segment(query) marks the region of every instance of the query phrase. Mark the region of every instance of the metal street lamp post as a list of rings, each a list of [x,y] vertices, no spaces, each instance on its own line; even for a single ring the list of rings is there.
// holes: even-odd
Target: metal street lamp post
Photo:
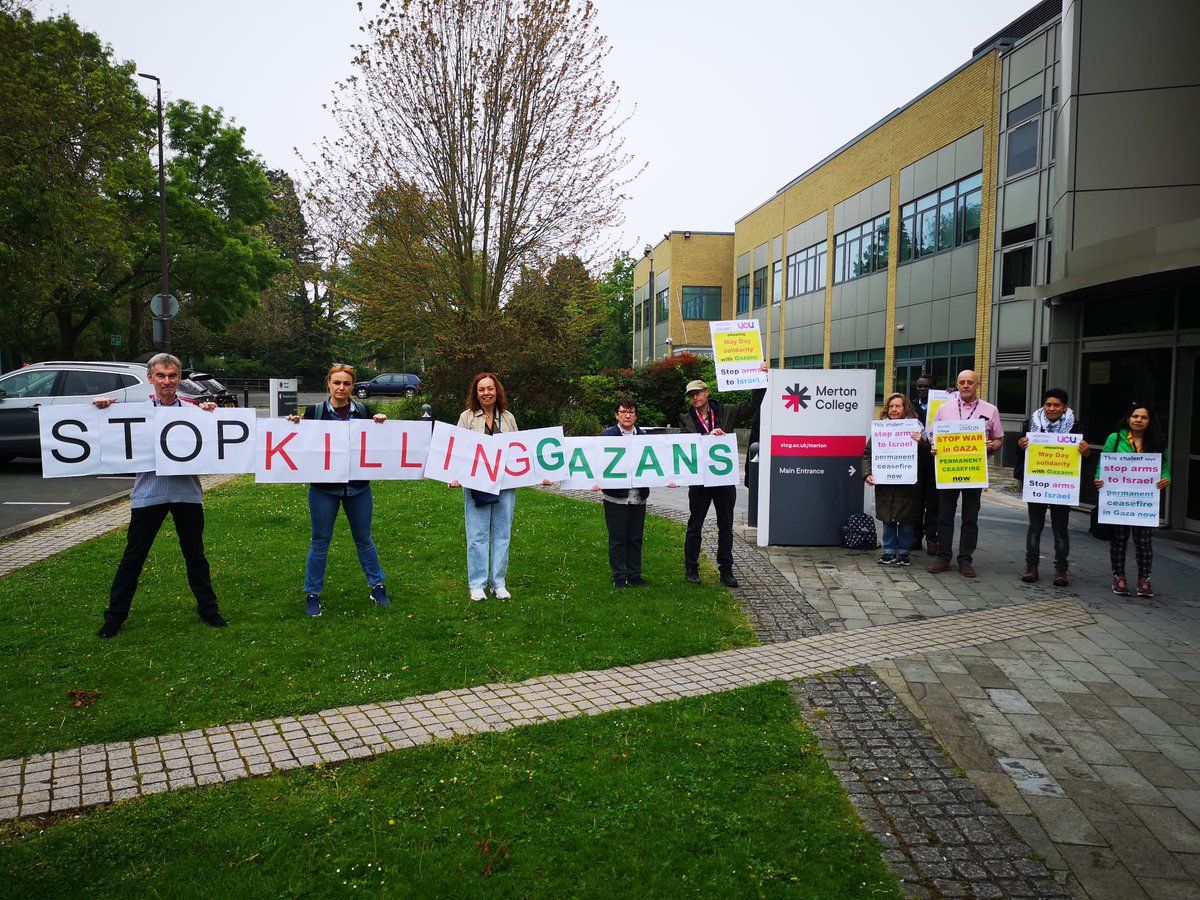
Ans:
[[[163,334],[162,345],[164,352],[170,352],[170,322],[171,314],[169,286],[169,275],[166,210],[164,154],[163,132],[164,134],[161,80],[157,76],[138,72],[138,77],[156,81],[157,108],[158,164],[159,196],[160,265],[161,273],[161,285]]]

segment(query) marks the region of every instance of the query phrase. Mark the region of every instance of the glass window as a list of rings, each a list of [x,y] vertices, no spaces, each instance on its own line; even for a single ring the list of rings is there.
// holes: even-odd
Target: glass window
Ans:
[[[810,247],[788,256],[788,297],[824,289],[826,285],[827,249],[827,241],[823,241]]]
[[[25,398],[50,396],[55,382],[59,374],[59,370],[39,370],[31,372],[25,372],[19,371],[0,380],[0,388],[8,397],[20,397]]]
[[[749,275],[744,275],[737,278],[736,293],[736,311],[739,316],[749,312],[750,288],[750,279]]]
[[[768,267],[765,266],[755,271],[754,276],[754,283],[753,304],[755,309],[761,308],[765,306],[767,302],[768,276]]]
[[[772,292],[771,296],[773,304],[779,304],[783,297],[783,260],[776,260],[772,266]]]
[[[124,385],[121,376],[115,373],[92,371],[67,371],[60,393],[66,396],[78,396],[89,397],[122,389]]]
[[[835,237],[835,261],[834,282],[838,283],[887,269],[889,214],[877,218],[845,231]]]
[[[1033,99],[1011,110],[1007,117],[1007,127],[1011,127],[1029,118],[1042,110],[1042,96],[1040,95]]]
[[[656,322],[661,323],[668,321],[669,317],[668,304],[669,288],[665,288],[656,293]]]
[[[995,403],[1001,413],[1018,415],[1027,412],[1026,396],[1028,371],[1024,369],[1002,369],[997,372],[997,381],[995,397]]]
[[[682,291],[683,319],[688,320],[720,320],[722,316],[722,299],[720,286],[683,286]]]
[[[1030,170],[1037,165],[1039,122],[1035,119],[1008,132],[1008,147],[1006,173],[1008,177]]]
[[[981,215],[982,193],[978,188],[960,197],[960,210],[961,226],[959,245],[979,240]]]
[[[954,184],[949,185],[902,206],[900,211],[899,262],[904,263],[934,253],[951,249],[979,239],[982,197],[982,173],[977,173]],[[882,245],[886,256],[886,242]]]
[[[1019,287],[1032,285],[1033,271],[1033,246],[1028,246],[1004,253],[1002,260],[1002,287],[1001,296],[1012,296]]]

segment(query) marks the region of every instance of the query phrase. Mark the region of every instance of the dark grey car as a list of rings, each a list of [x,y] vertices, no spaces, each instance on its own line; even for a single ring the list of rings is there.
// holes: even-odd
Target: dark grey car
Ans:
[[[412,374],[386,373],[368,381],[357,384],[354,390],[355,395],[363,400],[375,396],[402,397],[412,397],[424,389],[419,376]]]

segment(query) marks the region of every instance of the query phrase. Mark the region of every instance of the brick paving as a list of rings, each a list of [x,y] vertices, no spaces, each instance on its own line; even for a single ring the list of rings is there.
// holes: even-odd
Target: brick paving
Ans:
[[[543,676],[518,683],[492,684],[408,698],[397,702],[330,709],[313,714],[244,723],[44,753],[26,758],[0,761],[0,819],[59,812],[128,797],[267,774],[273,771],[371,756],[456,736],[502,731],[517,727],[724,691],[776,680],[793,680],[931,648],[969,647],[981,639],[998,640],[1090,623],[1092,617],[1072,600],[1051,600],[1006,610],[987,610],[930,621],[899,623],[865,631],[828,633],[787,642],[595,671]]]
[[[1075,535],[1072,588],[1020,584],[1024,507],[1012,495],[985,493],[978,579],[878,567],[873,556],[830,548],[759,548],[735,541],[737,596],[764,645],[692,658],[497,684],[303,716],[226,726],[0,761],[0,817],[56,813],[150,793],[389,752],[454,735],[482,733],[718,691],[769,680],[785,679],[856,810],[911,897],[1200,897],[1200,606],[1195,599],[1200,563],[1194,548],[1157,537],[1155,580],[1164,599],[1138,603],[1107,595],[1105,546]],[[127,509],[113,508],[61,526],[62,534],[0,544],[0,574],[126,523]],[[686,519],[686,492],[655,491],[652,512]],[[704,536],[710,558],[715,550],[715,531]]]

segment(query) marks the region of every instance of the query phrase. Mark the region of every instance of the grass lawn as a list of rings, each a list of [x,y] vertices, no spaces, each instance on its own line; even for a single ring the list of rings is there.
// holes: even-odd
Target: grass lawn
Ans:
[[[828,898],[900,895],[875,843],[861,828],[783,684],[430,744],[372,759],[130,800],[53,820],[0,824],[0,894],[25,897],[97,896],[262,897],[366,893],[383,896],[800,896]],[[377,485],[375,532],[394,605],[380,610],[371,603],[344,520],[334,536],[321,619],[304,617],[301,587],[308,535],[305,487],[255,485],[242,478],[207,497],[207,546],[228,629],[214,630],[199,623],[169,525],[155,546],[125,630],[111,642],[95,637],[124,534],[98,539],[0,579],[0,757],[384,700],[483,683],[695,654],[754,643],[752,631],[710,567],[702,587],[682,581],[682,526],[652,517],[647,521],[646,589],[613,589],[608,576],[603,516],[599,506],[529,489],[518,495],[509,583],[515,601],[474,603],[467,599],[461,493],[430,482]],[[75,707],[69,694],[94,691],[94,702]]]
[[[497,681],[676,657],[750,644],[755,640],[734,600],[709,570],[709,583],[698,587],[682,581],[682,527],[652,516],[647,522],[645,568],[650,588],[613,589],[607,567],[606,534],[600,505],[524,489],[517,500],[508,584],[515,601],[474,603],[467,596],[461,492],[430,481],[376,485],[375,533],[394,606],[381,610],[372,604],[344,518],[340,516],[330,555],[322,618],[306,618],[301,588],[309,535],[305,486],[257,485],[245,478],[210,493],[206,501],[206,545],[223,614],[231,622],[227,629],[213,630],[199,622],[171,525],[167,523],[148,561],[128,622],[119,637],[105,642],[95,636],[124,539],[123,532],[92,541],[0,579],[0,757],[312,711]],[[76,708],[69,692],[97,692],[94,704]]]
[[[878,847],[862,830],[783,684],[772,684],[719,695],[565,721],[494,735],[442,742],[378,758],[128,801],[42,830],[27,822],[0,828],[0,873],[12,896],[239,897],[335,896],[738,897],[793,896],[820,898],[900,897],[897,884],[880,859]]]

